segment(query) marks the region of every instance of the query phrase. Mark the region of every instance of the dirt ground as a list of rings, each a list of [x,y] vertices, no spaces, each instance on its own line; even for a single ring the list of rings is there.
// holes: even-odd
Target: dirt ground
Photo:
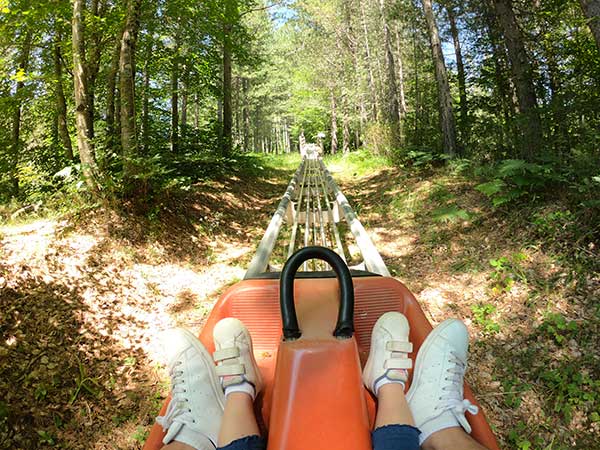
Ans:
[[[81,449],[140,449],[158,408],[168,391],[167,378],[161,368],[162,355],[158,343],[160,332],[175,325],[199,330],[205,316],[222,291],[241,278],[268,221],[291,176],[286,172],[271,171],[268,178],[208,182],[196,187],[195,193],[161,211],[159,218],[150,220],[105,211],[89,213],[63,220],[40,220],[0,227],[0,448],[27,449],[54,447]]]
[[[186,198],[176,201],[149,220],[101,210],[59,220],[39,220],[0,228],[0,448],[138,449],[142,446],[155,414],[169,390],[157,338],[162,330],[176,325],[198,330],[221,292],[241,278],[291,176],[291,171],[269,171],[262,177],[203,183]],[[498,434],[503,448],[599,448],[600,426],[589,415],[598,408],[600,384],[597,341],[599,274],[578,274],[571,265],[558,263],[549,250],[535,245],[531,230],[522,228],[518,218],[512,222],[486,207],[483,197],[460,177],[410,176],[406,170],[383,167],[365,176],[351,178],[334,172],[393,274],[416,294],[433,324],[457,316],[468,324],[473,342],[468,379]],[[438,214],[443,205],[456,206],[470,214]],[[548,319],[559,314],[567,318],[564,328]],[[561,368],[572,366],[583,378]],[[564,393],[560,380],[573,387]],[[500,266],[490,266],[490,260],[500,261]]]

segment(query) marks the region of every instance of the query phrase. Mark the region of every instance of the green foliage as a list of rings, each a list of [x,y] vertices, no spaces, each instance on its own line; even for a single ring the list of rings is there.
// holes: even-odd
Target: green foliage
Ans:
[[[495,167],[492,173],[493,180],[479,185],[475,188],[490,198],[494,207],[502,206],[526,196],[533,196],[537,195],[546,187],[550,184],[561,181],[561,177],[554,169],[551,165],[529,163],[523,160],[514,160],[510,159],[501,162]]]
[[[494,269],[491,274],[490,277],[492,281],[492,291],[496,293],[501,293],[510,292],[516,280],[517,281],[526,282],[527,278],[523,269],[520,264],[528,258],[524,252],[517,252],[507,257],[502,257],[495,259],[491,259],[489,262],[490,266]]]
[[[39,440],[40,444],[44,444],[52,446],[56,445],[55,444],[55,439],[53,435],[47,431],[45,430],[37,430],[37,433],[39,437]]]
[[[87,372],[83,364],[78,359],[78,365],[79,371],[75,379],[76,387],[73,392],[69,401],[70,405],[74,404],[77,399],[82,392],[84,392],[94,397],[98,397],[98,390],[101,386],[96,379],[87,375]]]
[[[496,333],[500,331],[500,325],[494,321],[491,317],[496,313],[497,307],[489,303],[479,303],[481,304],[472,305],[471,310],[473,314],[473,321],[483,328],[485,333],[492,334]]]
[[[589,374],[581,372],[577,366],[573,364],[566,364],[556,368],[540,369],[539,377],[542,382],[552,391],[553,395],[550,400],[553,411],[562,415],[567,423],[571,420],[573,414],[573,410],[577,408],[597,407],[600,400],[600,380],[592,378]],[[595,418],[590,416],[589,419],[592,420]]]
[[[471,214],[467,211],[458,207],[454,205],[453,206],[443,207],[437,209],[433,211],[433,220],[437,222],[448,223],[452,223],[462,221],[467,221],[472,218]]]
[[[149,431],[146,427],[138,426],[135,432],[132,436],[133,440],[141,444],[143,444],[147,439],[149,435]]]
[[[556,313],[548,313],[539,328],[540,332],[549,334],[558,344],[563,344],[570,339],[576,336],[579,328],[577,322],[573,321],[568,321],[562,314]]]
[[[522,421],[519,421],[516,428],[510,431],[508,435],[509,441],[513,444],[515,449],[522,450],[531,450],[533,445],[529,438],[531,431],[527,424]],[[541,441],[539,444],[542,445]]]
[[[341,172],[345,174],[351,174],[352,177],[359,177],[371,174],[376,170],[390,165],[391,163],[388,157],[381,155],[376,155],[366,149],[362,149],[348,154],[326,155],[325,162],[330,171],[333,173]]]

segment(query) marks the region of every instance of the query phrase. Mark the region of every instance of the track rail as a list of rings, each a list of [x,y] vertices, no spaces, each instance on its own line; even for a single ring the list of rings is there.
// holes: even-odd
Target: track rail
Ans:
[[[307,152],[289,184],[246,272],[245,279],[255,278],[267,272],[277,271],[270,264],[278,239],[284,240],[283,254],[288,258],[298,249],[314,245],[332,248],[345,262],[348,260],[344,245],[344,238],[347,234],[340,231],[341,212],[354,241],[360,252],[362,260],[356,267],[383,276],[391,276],[381,256],[344,195],[328,170],[317,152]],[[303,271],[321,271],[330,269],[328,265],[321,261],[308,261],[303,264]]]

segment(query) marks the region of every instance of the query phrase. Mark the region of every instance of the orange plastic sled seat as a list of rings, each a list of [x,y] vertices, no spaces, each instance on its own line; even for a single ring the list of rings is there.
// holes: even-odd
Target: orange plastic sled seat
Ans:
[[[343,301],[340,285],[332,272],[312,272],[310,278],[298,278],[288,294],[292,299],[301,336],[292,339],[287,321],[283,324],[280,309],[280,281],[276,279],[257,279],[241,281],[224,293],[212,311],[199,337],[210,352],[214,351],[212,332],[216,322],[227,317],[237,317],[248,327],[253,339],[255,356],[265,381],[265,389],[254,405],[263,434],[268,438],[268,450],[367,450],[372,448],[370,434],[375,420],[376,400],[362,385],[361,371],[369,353],[371,332],[375,323],[383,313],[395,310],[406,315],[411,326],[410,337],[414,350],[410,356],[414,360],[422,343],[432,328],[415,298],[403,284],[391,278],[371,275],[352,277],[350,283],[354,293],[353,319],[355,332],[340,329]],[[500,449],[481,409],[477,415],[466,414],[473,430],[471,435],[480,443],[491,450]],[[160,426],[154,424],[144,449],[153,450],[161,448],[164,434]],[[465,396],[473,403],[478,405],[469,387],[465,385]],[[283,339],[282,328],[286,329],[286,339]],[[168,398],[162,411],[166,409]]]

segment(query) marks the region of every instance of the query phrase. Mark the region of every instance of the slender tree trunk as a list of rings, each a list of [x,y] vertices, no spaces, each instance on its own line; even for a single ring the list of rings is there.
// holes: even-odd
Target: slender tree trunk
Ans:
[[[598,49],[600,52],[600,0],[580,0],[580,3],[585,16],[588,21],[588,24],[596,43]]]
[[[89,34],[90,41],[87,63],[87,68],[86,72],[88,79],[87,89],[86,93],[87,97],[87,114],[89,115],[88,122],[90,125],[88,131],[90,140],[95,138],[95,121],[96,117],[95,110],[95,97],[96,84],[100,69],[103,48],[102,37],[103,37],[101,28],[93,26]],[[105,12],[106,3],[99,0],[92,0],[90,14],[94,17],[98,19],[103,17]]]
[[[233,126],[232,115],[232,55],[230,29],[230,24],[225,24],[225,38],[223,48],[223,126],[222,149],[222,155],[230,155],[232,151],[232,130]]]
[[[397,90],[396,70],[390,32],[388,24],[385,0],[380,0],[379,3],[381,19],[383,27],[385,53],[386,57],[386,70],[385,97],[387,100],[387,114],[386,120],[391,128],[392,134],[392,143],[395,147],[400,141],[400,122],[401,118],[399,100],[399,96]]]
[[[437,83],[438,87],[438,95],[440,119],[442,132],[443,136],[444,152],[447,156],[452,157],[456,155],[457,148],[456,141],[456,131],[454,114],[452,105],[452,101],[448,79],[447,71],[441,46],[438,29],[433,12],[431,0],[422,0],[429,33]]]
[[[95,158],[94,142],[89,138],[91,128],[88,103],[88,85],[87,67],[85,61],[85,51],[86,47],[84,33],[84,16],[85,0],[73,0],[72,32],[73,54],[73,64],[75,109],[78,149],[83,171],[84,177],[91,192],[97,195],[100,191],[99,178],[99,173]]]
[[[121,104],[121,142],[124,159],[124,178],[131,181],[136,174],[138,169],[135,159],[139,156],[139,146],[136,122],[135,83],[136,61],[136,49],[142,0],[128,0],[126,22],[122,39],[119,69]],[[130,185],[130,189],[135,187]]]
[[[402,56],[402,42],[400,36],[399,27],[397,23],[395,27],[395,32],[397,51],[397,57],[398,73],[399,95],[399,103],[400,112],[401,116],[405,116],[408,111],[406,100],[405,90],[404,71],[404,66]]]
[[[184,62],[183,67],[182,91],[181,100],[181,115],[180,134],[184,139],[185,143],[185,137],[187,133],[188,119],[188,102],[189,74],[189,70],[187,62]]]
[[[494,67],[495,88],[503,114],[504,122],[500,130],[499,141],[506,151],[509,147],[507,137],[513,133],[510,132],[513,115],[518,112],[516,105],[516,100],[513,94],[514,90],[507,75],[508,71],[508,63],[505,46],[501,45],[502,34],[494,10],[493,0],[487,0],[482,9],[488,36],[492,49],[492,59]]]
[[[250,151],[250,117],[249,92],[249,80],[246,78],[242,78],[243,102],[243,110],[242,114],[243,126],[243,147],[245,152]]]
[[[368,71],[368,81],[372,107],[372,112],[374,120],[378,120],[379,116],[379,111],[378,107],[379,103],[372,65],[371,64],[372,58],[369,41],[369,32],[366,19],[363,0],[359,0],[361,15],[361,19],[363,30],[363,36],[365,49],[366,63]]]
[[[527,159],[532,159],[538,152],[542,139],[542,132],[539,112],[537,108],[537,100],[533,78],[533,71],[530,61],[526,52],[522,34],[517,22],[512,5],[512,0],[494,0],[498,21],[503,31],[511,67],[511,71],[517,94],[520,113],[524,116],[523,127],[524,125],[521,153]]]
[[[199,94],[196,92],[194,95],[194,126],[195,130],[198,130],[200,125],[200,103]]]
[[[413,56],[414,78],[415,91],[414,124],[413,142],[416,144],[420,144],[420,122],[421,102],[420,83],[419,60],[418,53],[417,30],[416,25],[413,20]]]
[[[62,38],[58,31],[55,37],[54,50],[55,89],[56,105],[56,116],[58,136],[65,151],[65,155],[67,159],[72,160],[74,159],[72,144],[69,133],[67,121],[67,105],[64,92],[63,81],[62,50]]]
[[[119,122],[120,120],[120,106],[118,111],[116,107],[117,87],[117,83],[119,68],[119,64],[121,49],[121,44],[123,33],[122,28],[118,35],[112,54],[110,66],[107,76],[106,120],[107,126],[107,148],[112,149],[117,141],[116,136],[120,135],[120,125],[118,133],[115,126],[116,122],[115,120],[116,112],[119,111]]]
[[[338,145],[337,130],[338,132],[337,125],[337,108],[336,99],[333,91],[331,91],[331,154],[337,154]]]
[[[342,145],[343,153],[345,154],[349,153],[350,149],[350,131],[349,120],[348,116],[345,112],[343,115],[343,147]]]
[[[13,115],[11,139],[11,150],[10,154],[11,160],[11,178],[13,186],[13,195],[19,195],[19,185],[18,166],[20,158],[21,148],[21,126],[22,104],[21,97],[22,91],[25,85],[24,81],[17,81],[14,97],[15,103]],[[19,70],[26,74],[28,69],[32,42],[32,33],[27,31],[23,44],[18,64]]]
[[[171,85],[171,151],[174,153],[178,152],[179,148],[179,48],[177,47],[175,55],[172,62]]]
[[[461,136],[463,140],[463,145],[468,139],[468,107],[467,98],[466,77],[458,28],[456,22],[456,18],[453,5],[448,5],[446,9],[448,16],[450,26],[450,30],[453,38],[457,67],[459,89],[460,107],[460,126]]]
[[[143,153],[147,153],[150,145],[150,110],[149,106],[150,98],[150,74],[149,63],[151,59],[153,50],[153,44],[149,42],[147,49],[143,71],[143,87],[142,110],[142,143]]]

